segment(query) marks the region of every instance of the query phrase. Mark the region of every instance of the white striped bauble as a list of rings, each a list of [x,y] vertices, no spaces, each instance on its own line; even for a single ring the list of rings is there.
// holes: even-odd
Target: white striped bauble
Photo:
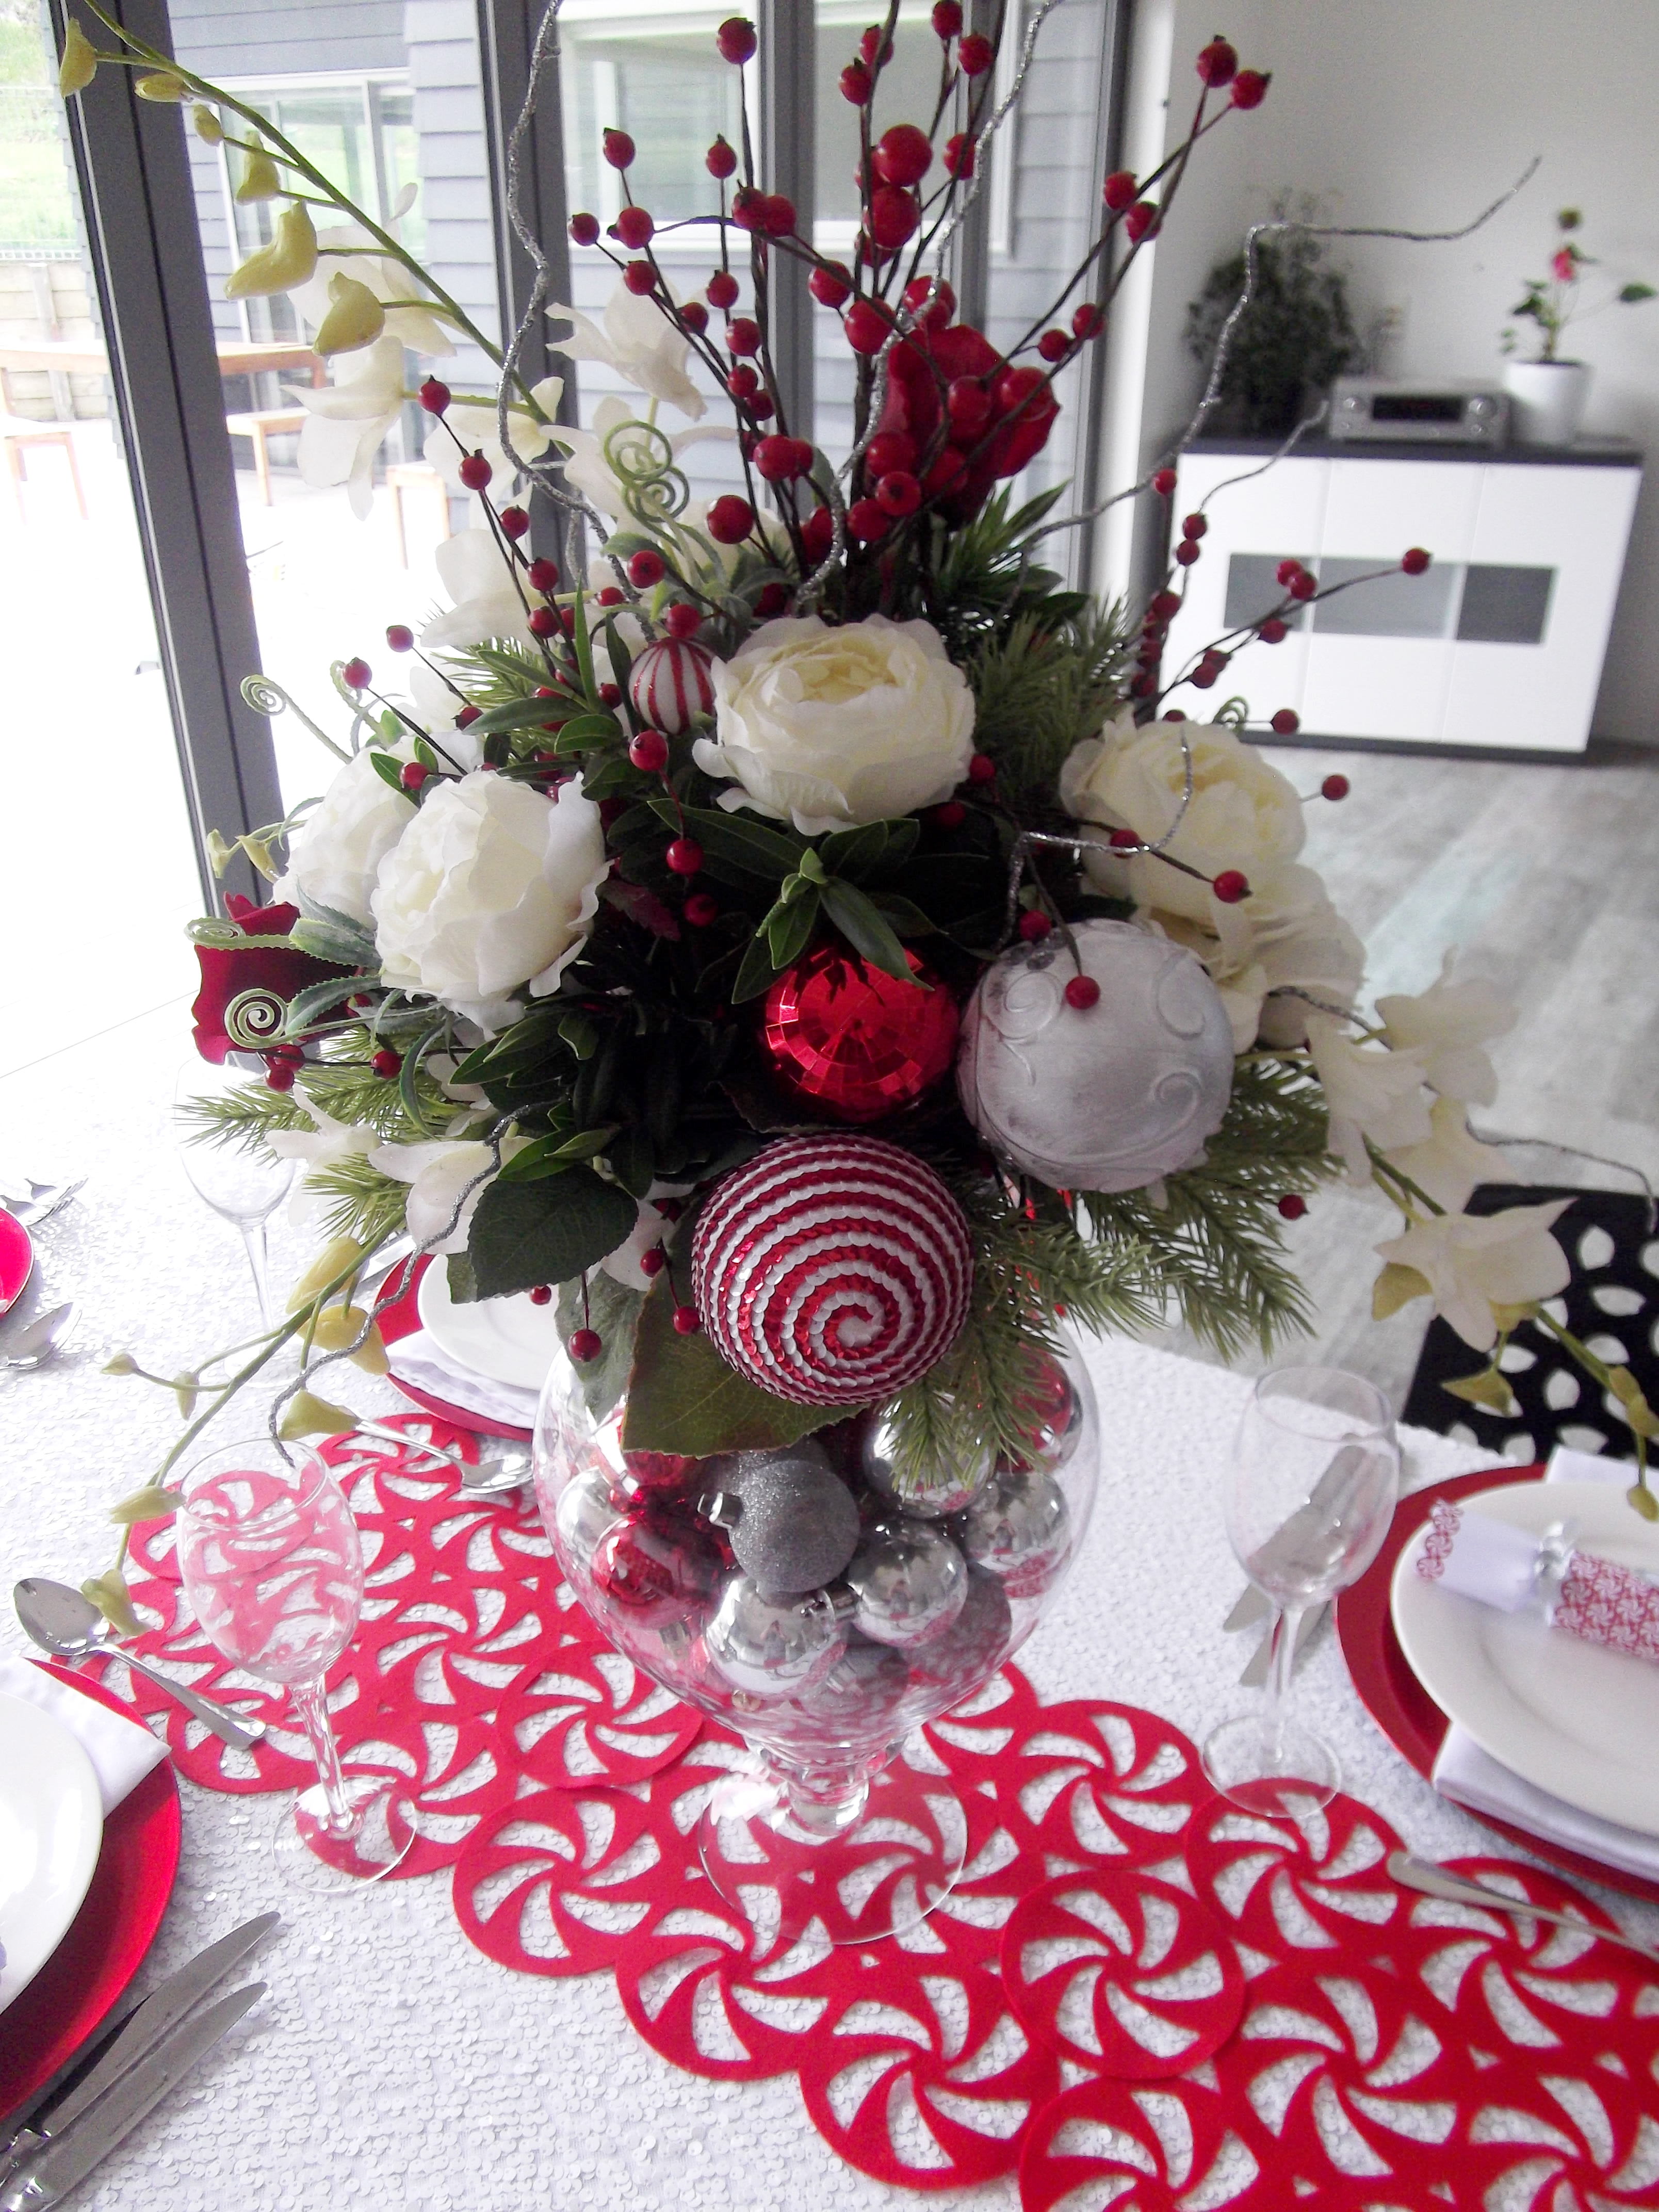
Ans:
[[[683,735],[692,725],[695,716],[712,714],[714,707],[711,655],[693,641],[670,638],[647,646],[635,659],[629,674],[629,691],[631,706],[642,724],[670,736]]]
[[[967,1221],[944,1182],[921,1161],[900,1147],[859,1133],[827,1133],[781,1139],[721,1181],[700,1218],[692,1249],[692,1291],[704,1328],[726,1362],[755,1384],[794,1403],[853,1406],[878,1403],[924,1375],[951,1345],[966,1316],[973,1262]]]

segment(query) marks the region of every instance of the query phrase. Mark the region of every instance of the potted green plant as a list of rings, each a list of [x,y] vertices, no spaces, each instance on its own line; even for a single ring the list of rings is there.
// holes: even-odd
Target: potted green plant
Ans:
[[[1561,338],[1571,322],[1616,304],[1634,304],[1656,297],[1655,287],[1639,281],[1628,282],[1590,307],[1584,307],[1581,294],[1584,271],[1599,264],[1581,248],[1574,234],[1583,222],[1580,210],[1568,206],[1559,210],[1555,219],[1560,239],[1551,256],[1548,276],[1525,280],[1525,292],[1510,314],[1536,325],[1540,349],[1534,359],[1507,361],[1504,383],[1511,398],[1511,424],[1516,441],[1526,444],[1570,445],[1577,434],[1587,406],[1593,372],[1589,363],[1560,356]],[[1513,356],[1522,339],[1512,325],[1503,334],[1503,352]]]
[[[1256,280],[1251,301],[1233,332],[1224,369],[1215,427],[1249,435],[1283,436],[1305,410],[1306,398],[1358,366],[1364,350],[1352,322],[1343,273],[1326,264],[1317,240],[1293,229],[1279,239],[1260,239],[1256,247]],[[1242,249],[1214,264],[1199,296],[1189,303],[1184,338],[1189,352],[1209,369],[1223,327],[1245,288],[1245,257]]]

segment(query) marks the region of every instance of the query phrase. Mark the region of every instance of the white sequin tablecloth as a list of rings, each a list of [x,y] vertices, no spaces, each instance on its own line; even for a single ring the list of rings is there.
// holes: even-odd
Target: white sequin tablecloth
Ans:
[[[264,1853],[280,1800],[213,1795],[184,1782],[184,1853],[171,1905],[137,1988],[161,1978],[217,1933],[276,1905],[287,1924],[258,1966],[271,1990],[226,2049],[132,2136],[75,2201],[84,2212],[842,2212],[928,2201],[866,2179],[838,2161],[807,2122],[793,2079],[729,2085],[679,2073],[635,2039],[607,1976],[549,1981],[503,1971],[471,1947],[454,1920],[446,1876],[391,1885],[340,1903],[280,1895]],[[92,1176],[81,1199],[40,1234],[39,1298],[80,1294],[88,1314],[82,1346],[43,1371],[0,1381],[0,1449],[5,1471],[4,1558],[10,1571],[77,1581],[106,1563],[108,1503],[143,1480],[178,1427],[170,1396],[97,1372],[110,1348],[169,1375],[252,1324],[252,1298],[236,1235],[199,1207],[170,1154],[165,1103],[186,1031],[179,1009],[127,1032],[117,1081],[107,1056],[61,1055],[52,1081],[0,1085],[0,1156],[46,1174],[72,1164]],[[1153,1708],[1194,1735],[1246,1700],[1236,1684],[1249,1642],[1219,1632],[1241,1581],[1221,1525],[1216,1492],[1246,1382],[1224,1371],[1115,1341],[1092,1354],[1103,1432],[1100,1498],[1081,1563],[1019,1662],[1046,1698],[1100,1695]],[[1298,1698],[1339,1750],[1346,1783],[1422,1850],[1440,1856],[1486,1848],[1486,1832],[1440,1800],[1388,1747],[1359,1707],[1328,1635],[1298,1676]],[[1477,1450],[1415,1431],[1406,1438],[1412,1481],[1481,1465]],[[273,1264],[279,1285],[298,1272],[302,1245],[279,1228]],[[954,2200],[1003,2208],[1018,2203],[1012,2179]],[[392,1402],[386,1387],[351,1382],[344,1390],[362,1411]],[[1659,1916],[1602,1893],[1629,1926],[1659,1927]],[[9,1607],[0,1620],[0,1651],[27,1649]]]

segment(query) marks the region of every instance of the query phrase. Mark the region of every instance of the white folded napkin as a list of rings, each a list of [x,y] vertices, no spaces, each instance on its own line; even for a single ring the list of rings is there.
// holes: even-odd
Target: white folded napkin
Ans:
[[[1548,1459],[1544,1479],[1546,1482],[1595,1482],[1627,1487],[1635,1480],[1636,1469],[1633,1461],[1619,1460],[1605,1455],[1587,1453],[1558,1444]]]
[[[1455,1723],[1450,1725],[1431,1773],[1432,1786],[1444,1796],[1474,1812],[1492,1814],[1547,1840],[1629,1873],[1659,1881],[1659,1840],[1577,1808],[1521,1778],[1489,1755]]]
[[[495,1381],[457,1364],[425,1330],[418,1330],[387,1346],[392,1375],[478,1417],[527,1431],[534,1427],[539,1393],[535,1390]]]
[[[0,1692],[37,1706],[67,1729],[85,1749],[98,1780],[106,1819],[167,1754],[167,1746],[142,1723],[118,1714],[92,1698],[71,1688],[37,1665],[22,1660],[0,1656]]]

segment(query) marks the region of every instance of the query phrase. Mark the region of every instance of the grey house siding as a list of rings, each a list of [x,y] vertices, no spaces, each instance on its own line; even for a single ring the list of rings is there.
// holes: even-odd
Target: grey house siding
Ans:
[[[173,0],[169,11],[178,58],[188,66],[213,79],[311,73],[339,73],[403,67],[405,0],[282,0],[282,5],[246,6],[234,0]]]

